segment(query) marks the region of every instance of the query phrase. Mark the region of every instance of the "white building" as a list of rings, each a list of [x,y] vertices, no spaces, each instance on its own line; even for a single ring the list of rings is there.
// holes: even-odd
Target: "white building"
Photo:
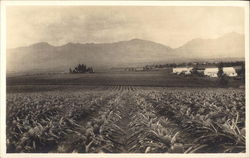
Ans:
[[[192,73],[190,72],[192,71],[193,67],[176,67],[178,68],[173,68],[173,73],[178,74],[180,74],[183,73],[187,75]]]
[[[219,69],[217,68],[205,68],[204,73],[204,75],[211,77],[218,77],[217,72],[218,74]]]
[[[227,75],[228,76],[233,77],[237,76],[237,74],[234,68],[232,67],[223,67],[223,73]]]
[[[217,72],[218,74],[219,69],[217,68],[206,68],[204,71],[204,75],[211,77],[218,77]],[[223,67],[223,73],[227,75],[228,76],[232,77],[237,76],[237,74],[234,68],[232,67]]]

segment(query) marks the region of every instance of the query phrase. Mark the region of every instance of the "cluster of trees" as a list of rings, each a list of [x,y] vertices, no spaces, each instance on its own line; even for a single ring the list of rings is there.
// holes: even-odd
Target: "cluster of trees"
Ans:
[[[217,77],[218,75],[220,85],[225,86],[227,86],[228,85],[229,79],[227,75],[223,73],[223,69],[224,65],[223,63],[219,63],[218,66],[218,70]]]
[[[224,63],[222,62],[218,64],[218,70],[217,77],[218,75],[220,85],[225,86],[227,86],[229,81],[229,77],[223,72],[223,67],[225,67],[229,66],[228,63]],[[235,66],[240,66],[240,69],[236,69],[236,74],[237,72],[238,76],[240,76],[242,80],[245,80],[245,62],[240,62],[238,63],[236,64],[238,65],[232,65]]]
[[[92,67],[88,67],[84,64],[80,64],[73,69],[73,71],[70,67],[69,70],[69,72],[72,73],[94,73],[94,71]]]
[[[143,71],[147,71],[153,69],[153,66],[155,65],[147,65],[143,67]]]
[[[245,80],[245,62],[243,62],[238,65],[238,66],[242,67],[240,69],[236,69],[236,73],[240,76],[242,76]]]
[[[203,77],[204,75],[204,71],[203,73],[204,70],[200,72],[199,73],[199,69],[198,66],[194,66],[191,72],[191,74],[196,76]]]

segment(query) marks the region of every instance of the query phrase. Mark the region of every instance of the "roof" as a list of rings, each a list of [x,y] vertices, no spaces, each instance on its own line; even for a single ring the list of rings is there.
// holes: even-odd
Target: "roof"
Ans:
[[[219,69],[215,67],[213,68],[205,68],[205,70],[217,70]]]
[[[223,70],[236,70],[232,67],[223,67]]]
[[[203,71],[206,72],[218,72],[218,68],[207,68]]]
[[[236,72],[234,68],[232,67],[223,67],[223,72],[228,73],[235,73]]]

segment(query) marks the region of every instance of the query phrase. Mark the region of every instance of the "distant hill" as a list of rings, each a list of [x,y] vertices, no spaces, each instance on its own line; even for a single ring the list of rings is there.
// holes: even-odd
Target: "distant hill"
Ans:
[[[137,39],[133,39],[129,41],[124,41],[113,43],[103,43],[99,44],[89,43],[85,44],[73,43],[69,43],[65,45],[59,46],[52,46],[47,43],[39,43],[26,47],[22,47],[8,50],[7,57],[7,65],[8,71],[32,71],[41,70],[56,71],[61,71],[65,70],[67,71],[69,67],[72,67],[79,63],[83,63],[89,66],[93,66],[94,68],[98,68],[133,65],[136,66],[154,62],[169,60],[173,57],[175,57],[175,55],[172,48],[154,42],[143,40]]]
[[[127,41],[123,41],[112,43],[88,43],[84,44],[76,43],[70,43],[60,46],[53,46],[45,42],[35,44],[25,47],[21,47],[7,50],[7,71],[10,72],[47,71],[51,72],[58,71],[68,71],[68,68],[76,66],[76,64],[81,63],[94,67],[94,69],[103,69],[112,67],[131,66],[143,66],[147,64],[175,62],[182,62],[194,59],[228,58],[244,58],[244,36],[236,33],[230,33],[216,39],[195,39],[188,42],[182,46],[176,49],[173,49],[164,45],[150,41],[139,39],[134,39]]]
[[[182,46],[176,49],[175,48],[175,52],[181,56],[188,58],[226,58],[224,57],[231,58],[244,58],[244,35],[236,33],[228,33],[216,39],[199,39],[201,38],[194,39],[188,42]]]

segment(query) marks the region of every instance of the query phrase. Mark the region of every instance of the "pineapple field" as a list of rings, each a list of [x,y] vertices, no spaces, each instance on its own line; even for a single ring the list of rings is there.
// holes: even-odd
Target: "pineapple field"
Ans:
[[[167,87],[143,86],[124,85],[96,86],[82,86],[78,85],[72,86],[65,86],[61,89],[57,86],[41,86],[38,91],[34,88],[38,86],[21,86],[14,91],[7,92],[6,121],[6,140],[8,153],[188,153],[243,153],[246,151],[245,130],[245,90],[237,88]]]

